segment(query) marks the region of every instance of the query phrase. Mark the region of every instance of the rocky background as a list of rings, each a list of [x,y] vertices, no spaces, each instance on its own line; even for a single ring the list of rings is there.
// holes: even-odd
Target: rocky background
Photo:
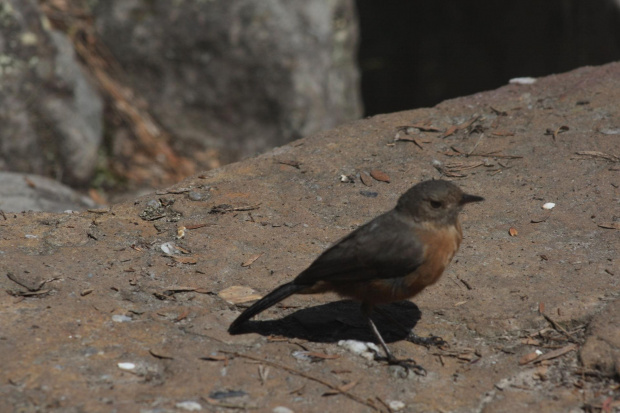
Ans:
[[[194,0],[168,1],[5,0],[0,7],[0,170],[41,175],[71,186],[100,204],[131,197],[136,193],[172,184],[198,171],[217,167],[365,115],[431,106],[442,100],[504,85],[509,78],[562,72],[587,64],[600,64],[620,58],[620,10],[615,0],[578,1],[482,1],[472,5],[452,0],[382,4],[363,0],[344,0],[293,2],[279,0],[214,2]],[[3,197],[13,197],[14,186],[0,187]],[[39,209],[36,203],[22,203],[20,210]],[[19,191],[25,193],[34,188],[24,181]]]
[[[1,4],[0,45],[3,54],[0,116],[7,121],[0,122],[0,169],[48,176],[78,188],[89,188],[96,201],[105,202],[105,191],[159,187],[175,182],[200,169],[209,169],[360,117],[362,113],[356,57],[358,29],[353,0],[292,2],[280,1],[178,2],[133,0],[89,2],[78,0],[10,0]]]

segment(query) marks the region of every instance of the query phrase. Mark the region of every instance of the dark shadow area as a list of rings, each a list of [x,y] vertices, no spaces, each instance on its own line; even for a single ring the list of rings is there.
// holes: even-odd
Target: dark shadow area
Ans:
[[[468,1],[450,0],[390,1],[356,0],[360,24],[359,62],[362,74],[362,97],[367,115],[432,106],[446,99],[497,88],[515,77],[530,76],[536,77],[568,71],[586,65],[599,65],[620,59],[620,4],[612,0],[509,0],[505,1],[487,0]]]
[[[329,343],[350,339],[368,342],[377,342],[363,316],[358,302],[348,300],[344,300],[298,310],[283,318],[265,321],[257,321],[251,320],[240,326],[234,334],[256,333],[264,336],[275,335],[306,340],[314,342]],[[377,312],[373,312],[372,318],[384,339],[388,343],[402,340],[406,338],[408,331],[412,330],[420,319],[421,313],[416,305],[408,301],[404,301],[381,306],[381,310],[408,330],[401,329],[388,319]]]

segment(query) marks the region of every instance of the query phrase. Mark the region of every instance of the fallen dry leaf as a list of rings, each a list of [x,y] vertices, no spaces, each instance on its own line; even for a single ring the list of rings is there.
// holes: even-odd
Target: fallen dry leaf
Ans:
[[[441,138],[445,138],[453,134],[457,131],[458,127],[459,126],[453,125],[447,129],[441,137]]]
[[[88,289],[84,290],[80,292],[80,296],[85,296],[90,294],[95,290],[91,289]]]
[[[553,138],[553,140],[556,140],[559,134],[567,131],[571,129],[567,126],[563,125],[556,129],[546,129],[545,135],[551,135]]]
[[[497,130],[490,133],[494,136],[514,136],[514,132],[507,131],[501,130]]]
[[[360,175],[360,179],[361,181],[364,185],[369,187],[372,186],[372,182],[371,178],[367,173],[363,172],[361,172]]]
[[[554,350],[544,354],[543,354],[533,361],[537,363],[543,361],[553,359],[559,357],[572,351],[578,349],[578,346],[575,344],[570,344],[566,346],[559,349]]]
[[[539,354],[537,352],[533,352],[525,355],[519,360],[519,364],[522,365],[524,365],[530,363],[535,360],[539,357]]]
[[[300,168],[301,163],[297,161],[293,160],[278,160],[277,163],[284,165],[291,166],[297,169],[301,169]]]
[[[370,173],[370,174],[375,180],[388,183],[390,182],[390,177],[385,173],[379,170],[372,170]]]
[[[197,263],[197,261],[195,258],[187,257],[171,256],[172,260],[178,263],[185,264],[193,265]]]
[[[612,222],[608,223],[604,223],[596,224],[600,227],[606,229],[615,229],[620,230],[620,222]]]
[[[193,287],[178,286],[174,286],[172,287],[168,287],[168,288],[164,290],[164,294],[166,294],[170,295],[176,293],[188,292],[192,292],[197,290],[197,288]]]
[[[201,360],[210,361],[227,361],[228,359],[228,357],[224,355],[208,355],[210,356],[206,356],[200,357]]]
[[[261,204],[247,206],[243,206],[235,207],[231,205],[227,204],[222,204],[213,206],[209,212],[211,214],[222,214],[230,212],[247,211],[255,210],[259,208]]]
[[[167,359],[171,360],[174,358],[166,353],[164,350],[158,349],[148,349],[149,353],[153,356],[160,359]]]
[[[219,292],[218,295],[223,299],[231,304],[236,304],[243,303],[260,299],[262,296],[257,294],[257,292],[251,288],[246,286],[232,286]]]
[[[439,172],[448,177],[462,178],[468,175],[459,173],[464,170],[473,169],[485,165],[485,163],[480,161],[466,162],[453,162],[448,164],[444,164],[438,161],[439,162],[433,162],[433,165]]]
[[[538,355],[536,352],[527,354],[520,359],[519,364],[522,365],[532,363],[539,363],[544,361],[553,359],[559,357],[579,348],[576,344],[570,344],[561,348],[550,351],[544,354]]]
[[[413,143],[421,149],[423,149],[422,144],[421,146],[421,141],[413,137],[399,137],[394,141],[411,142]],[[429,142],[424,142],[427,143]]]
[[[620,162],[620,156],[618,156],[613,154],[609,154],[597,151],[580,151],[576,152],[576,154],[581,156],[595,158],[599,158],[604,159],[611,162]]]
[[[431,125],[432,124],[428,121],[424,122],[420,122],[410,125],[397,127],[398,130],[402,130],[406,132],[407,132],[408,129],[413,128],[417,129],[424,132],[440,132],[440,129]]]
[[[340,355],[334,354],[336,355],[331,355],[322,353],[314,352],[307,352],[307,356],[323,359],[335,359],[340,358]]]
[[[521,340],[521,344],[528,345],[536,346],[540,346],[541,342],[531,337],[527,337]]]
[[[476,357],[474,353],[468,352],[463,352],[465,353],[460,353],[455,357],[458,359],[466,361],[473,361]]]
[[[338,390],[329,390],[322,394],[322,396],[328,396],[335,395],[339,394],[343,392],[346,392],[352,389],[358,382],[359,381],[355,380],[338,387]]]
[[[455,132],[459,130],[463,130],[468,128],[482,116],[479,115],[475,115],[469,120],[462,123],[458,125],[454,125],[448,128],[441,137],[441,138],[445,138],[455,133]]]
[[[182,313],[177,316],[174,321],[177,322],[181,321],[186,318],[190,314],[190,310],[189,308],[185,308]]]
[[[530,222],[533,223],[538,223],[545,222],[550,216],[550,214],[546,214],[545,216],[539,216],[531,219]]]
[[[87,212],[99,214],[103,214],[108,213],[112,210],[109,208],[90,208],[92,209],[87,209]]]
[[[240,265],[243,267],[248,267],[252,265],[255,261],[263,255],[263,253],[262,253],[251,256],[248,260],[247,260]]]
[[[505,111],[504,111],[497,109],[493,107],[490,107],[491,110],[498,116],[506,116],[509,114]]]
[[[186,229],[191,230],[200,228],[213,225],[214,224],[205,223],[201,223],[203,224],[198,224],[188,225],[187,224]]]

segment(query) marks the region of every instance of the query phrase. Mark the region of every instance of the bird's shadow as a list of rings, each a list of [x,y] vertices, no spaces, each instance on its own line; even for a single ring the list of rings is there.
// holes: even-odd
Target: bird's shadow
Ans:
[[[344,300],[316,306],[299,310],[283,318],[265,321],[257,321],[251,320],[239,326],[232,334],[239,334],[256,333],[264,336],[275,335],[323,343],[330,343],[349,339],[376,342],[367,322],[361,311],[359,302]],[[371,316],[382,336],[387,343],[403,340],[415,326],[421,317],[421,312],[416,305],[408,301],[403,301],[384,305],[379,307],[384,314],[397,321],[401,326],[397,325],[384,315],[374,311]]]

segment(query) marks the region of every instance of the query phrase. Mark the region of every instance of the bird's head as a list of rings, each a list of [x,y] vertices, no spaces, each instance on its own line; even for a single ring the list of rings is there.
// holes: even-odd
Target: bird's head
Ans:
[[[447,225],[455,224],[460,211],[465,204],[485,200],[481,197],[464,193],[459,187],[452,183],[444,180],[429,180],[417,184],[411,188],[400,197],[395,210],[408,215],[418,222],[425,221],[431,221],[438,224]]]

